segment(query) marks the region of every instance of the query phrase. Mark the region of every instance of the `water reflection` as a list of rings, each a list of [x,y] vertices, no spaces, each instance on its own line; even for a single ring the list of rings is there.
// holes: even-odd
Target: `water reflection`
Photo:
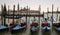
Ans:
[[[48,31],[42,31],[42,35],[51,35],[51,31],[46,32]]]
[[[12,34],[8,32],[10,31],[2,31],[1,30],[0,35],[10,35]]]
[[[38,32],[33,32],[35,33],[30,33],[30,35],[38,35]]]

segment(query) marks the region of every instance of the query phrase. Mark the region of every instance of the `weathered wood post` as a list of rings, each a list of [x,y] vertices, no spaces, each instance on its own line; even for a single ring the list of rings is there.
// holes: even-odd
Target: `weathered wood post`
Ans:
[[[5,17],[7,13],[6,6],[6,4],[4,4],[3,16],[4,18],[4,26],[6,23],[6,18]]]
[[[41,9],[41,5],[39,5],[39,22],[40,32],[41,30],[41,24],[40,20],[41,14],[40,15]]]
[[[16,12],[18,16],[19,14],[19,4],[18,2],[17,8],[17,12]],[[18,17],[17,15],[16,18]]]
[[[29,21],[28,21],[30,24],[30,7],[28,11],[29,13]]]
[[[9,4],[8,6],[8,15],[9,13]],[[9,23],[9,19],[8,17],[8,21]]]
[[[28,10],[29,15],[28,18],[29,18],[28,22],[29,24],[28,25],[30,26],[30,6]]]
[[[57,14],[56,21],[58,21],[58,6],[57,9]]]
[[[17,9],[19,13],[19,4],[18,2]]]
[[[15,4],[13,7],[13,20],[14,22],[14,18],[15,8]]]
[[[17,13],[16,11],[17,14],[16,18],[19,19],[19,4],[18,2],[17,9]],[[17,24],[18,23],[21,21],[17,20]]]
[[[43,12],[43,19],[44,17],[44,10]]]
[[[52,19],[53,17],[53,3],[52,5]],[[52,26],[51,24],[52,28],[52,32],[53,30],[53,18],[52,21]]]
[[[19,10],[19,14],[22,18],[24,16],[21,16],[22,12],[21,14],[22,6],[20,12]],[[20,24],[21,22],[21,17],[20,19]]]
[[[26,23],[28,23],[27,20],[28,16],[27,15],[29,15],[29,12],[28,7],[27,5],[27,9],[26,16]]]
[[[3,26],[3,5],[1,5],[1,20]]]
[[[47,8],[47,17],[48,19],[49,8]]]

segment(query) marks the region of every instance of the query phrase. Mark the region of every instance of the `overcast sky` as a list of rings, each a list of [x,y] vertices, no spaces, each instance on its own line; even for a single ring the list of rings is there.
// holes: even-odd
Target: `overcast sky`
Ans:
[[[10,8],[11,9],[12,9],[14,4],[16,5],[16,9],[17,9],[17,5],[19,2],[20,7],[26,7],[27,5],[31,8],[29,9],[38,10],[39,5],[41,5],[41,11],[47,11],[47,6],[51,12],[52,3],[53,5],[54,3],[54,11],[56,11],[56,9],[58,6],[60,11],[60,0],[0,0],[0,11],[1,9],[1,4],[5,4],[4,3],[8,6],[9,4]]]

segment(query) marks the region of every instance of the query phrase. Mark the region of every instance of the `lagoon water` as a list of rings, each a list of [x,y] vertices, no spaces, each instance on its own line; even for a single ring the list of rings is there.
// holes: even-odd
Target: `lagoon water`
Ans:
[[[40,17],[40,23],[39,24],[40,25],[40,30],[37,33],[36,32],[32,33],[30,32],[30,25],[32,23],[32,20],[34,20],[34,17],[27,17],[27,30],[26,31],[21,31],[16,33],[11,33],[10,31],[0,32],[0,35],[60,35],[60,32],[56,31],[55,29],[52,30],[52,24],[50,23],[51,26],[51,30],[49,32],[44,32],[44,31],[42,31],[42,29],[41,29],[41,19],[42,19],[42,17]],[[57,18],[57,14],[55,13],[53,16],[56,22],[56,18],[59,19],[60,14],[58,14],[58,18]],[[9,19],[9,21],[8,21],[8,18],[6,19],[6,23],[10,23],[12,21],[12,19]],[[23,19],[24,21],[26,21],[26,19],[25,19],[26,17],[23,17],[21,19]],[[48,17],[51,17],[52,16],[52,14],[48,14]],[[15,20],[18,20],[19,22],[18,24],[20,23],[20,19],[15,19]],[[47,18],[47,14],[44,14],[44,17],[46,17]],[[38,19],[39,17],[35,17],[39,21],[39,19]],[[0,19],[0,24],[1,24],[1,19]]]

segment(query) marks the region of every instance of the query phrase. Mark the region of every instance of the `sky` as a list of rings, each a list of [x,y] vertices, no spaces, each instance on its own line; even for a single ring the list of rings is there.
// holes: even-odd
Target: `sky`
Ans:
[[[0,0],[0,11],[1,9],[1,3],[2,5],[6,4],[7,8],[8,8],[8,4],[10,8],[9,9],[13,9],[13,5],[15,4],[16,6],[16,10],[17,8],[18,2],[20,6],[20,9],[22,6],[22,8],[27,6],[28,4],[28,8],[29,6],[31,10],[38,10],[40,4],[41,6],[41,12],[45,11],[46,13],[48,7],[50,12],[51,10],[52,12],[51,8],[52,10],[52,3],[54,6],[54,11],[56,11],[58,6],[60,12],[60,0]]]

